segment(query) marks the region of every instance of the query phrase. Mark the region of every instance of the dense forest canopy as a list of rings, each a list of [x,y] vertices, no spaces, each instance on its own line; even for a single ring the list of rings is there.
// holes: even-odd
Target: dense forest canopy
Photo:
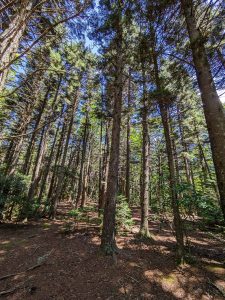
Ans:
[[[222,101],[225,88],[225,4],[223,0],[216,1],[186,0],[155,1],[89,0],[43,0],[0,0],[0,190],[0,213],[2,221],[18,221],[42,217],[56,218],[58,205],[65,200],[73,205],[70,214],[76,217],[88,205],[97,208],[101,225],[101,249],[107,254],[117,253],[116,236],[122,226],[128,227],[132,224],[131,207],[141,207],[140,237],[153,238],[149,225],[149,211],[160,219],[172,218],[177,247],[177,260],[183,262],[186,256],[185,231],[184,220],[197,218],[215,224],[224,224],[225,212],[225,113]]]

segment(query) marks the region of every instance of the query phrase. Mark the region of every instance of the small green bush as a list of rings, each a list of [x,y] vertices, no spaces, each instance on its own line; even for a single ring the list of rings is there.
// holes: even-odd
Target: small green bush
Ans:
[[[17,218],[25,208],[26,207],[30,206],[30,203],[28,203],[27,194],[30,181],[29,177],[19,173],[7,176],[1,173],[0,176],[0,212],[1,216],[5,215],[5,217],[10,218],[14,214]]]
[[[221,210],[218,204],[215,199],[213,199],[211,195],[201,191],[198,191],[194,192],[192,186],[188,184],[182,183],[177,187],[177,191],[182,194],[182,198],[180,202],[180,207],[186,211],[189,215],[192,213],[197,213],[198,216],[202,217],[205,221],[214,222],[219,222],[223,220]]]
[[[119,195],[117,198],[116,213],[116,230],[117,232],[121,230],[122,229],[129,230],[133,223],[131,211],[131,209],[130,209],[126,199],[123,195]]]
[[[70,210],[68,213],[69,216],[72,217],[76,218],[80,216],[81,216],[82,213],[81,213],[80,209],[72,209],[74,210]]]

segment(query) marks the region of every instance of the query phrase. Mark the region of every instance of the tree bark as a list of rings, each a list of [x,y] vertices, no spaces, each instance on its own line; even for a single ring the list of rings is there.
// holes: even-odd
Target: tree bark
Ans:
[[[56,214],[56,211],[61,194],[64,180],[64,169],[66,161],[69,143],[73,126],[74,121],[74,117],[76,110],[78,102],[78,90],[76,94],[74,97],[73,102],[69,115],[69,122],[66,137],[65,144],[63,148],[62,149],[62,157],[61,166],[60,164],[61,169],[59,173],[58,178],[56,189],[54,195],[54,199],[52,196],[51,201],[51,213],[50,213],[52,218],[55,218]],[[67,121],[66,119],[65,123]]]
[[[127,123],[127,127],[126,146],[126,181],[125,192],[125,196],[127,200],[128,204],[130,204],[130,111],[131,93],[131,71],[129,70],[128,89],[128,98],[127,102],[128,106]]]
[[[18,6],[18,11],[14,17],[8,28],[1,34],[0,39],[0,45],[1,43],[0,52],[0,61],[1,65],[0,69],[5,67],[14,57],[17,53],[20,41],[25,31],[31,10],[32,10],[33,2],[32,0],[25,0],[20,2],[22,3]],[[7,77],[8,72],[8,68],[0,73],[0,93],[4,88]]]
[[[112,128],[111,146],[110,153],[109,170],[107,182],[106,200],[105,204],[104,213],[102,234],[101,241],[101,247],[103,251],[107,254],[111,254],[115,253],[117,249],[116,245],[115,236],[115,223],[116,205],[116,201],[118,186],[118,170],[119,166],[120,144],[121,117],[122,107],[123,76],[123,66],[122,43],[122,37],[121,12],[118,12],[116,23],[116,53],[115,70],[114,93],[113,123]]]
[[[168,162],[169,174],[170,191],[171,195],[172,205],[174,220],[174,225],[177,244],[177,255],[179,262],[183,261],[184,255],[184,245],[183,234],[182,221],[180,216],[178,200],[178,196],[176,190],[177,182],[176,178],[176,174],[174,162],[173,149],[171,137],[171,132],[169,120],[169,116],[168,103],[169,99],[164,99],[164,95],[162,93],[161,89],[161,85],[158,66],[157,55],[155,51],[155,32],[151,29],[152,54],[154,69],[155,81],[157,89],[160,92],[158,102],[164,130],[164,134],[166,142],[166,146]]]
[[[84,126],[83,140],[82,145],[82,150],[80,168],[80,172],[79,176],[78,189],[76,201],[76,206],[77,208],[81,199],[83,186],[84,180],[84,169],[86,153],[88,139],[89,129],[88,131],[89,121],[88,112],[86,112],[86,118]]]
[[[104,208],[106,199],[106,195],[108,176],[109,168],[110,150],[110,131],[109,133],[111,126],[111,120],[107,120],[106,125],[105,136],[105,140],[104,145],[105,143],[104,154],[102,170],[102,180],[103,180],[101,188],[101,197],[99,203],[99,211],[100,211]]]
[[[18,123],[19,129],[14,130],[18,136],[18,138],[17,138],[13,141],[12,148],[10,151],[9,157],[7,158],[6,167],[6,174],[11,175],[15,173],[18,162],[23,144],[25,136],[27,129],[32,117],[32,113],[33,105],[29,104],[25,107],[25,111],[22,112]]]
[[[48,97],[50,90],[50,86],[47,90],[37,116],[31,138],[25,155],[25,159],[22,171],[25,175],[27,175],[29,174],[30,166],[31,154],[34,146],[35,138],[38,132],[37,133],[37,128],[38,128],[44,111],[48,98]]]
[[[178,200],[178,196],[176,190],[177,183],[176,176],[173,153],[173,149],[171,137],[171,131],[169,121],[169,116],[168,107],[166,103],[160,100],[159,105],[163,125],[166,144],[167,155],[168,159],[169,175],[170,188],[172,200],[172,204],[174,219],[174,223],[178,252],[178,257],[179,259],[183,259],[184,255],[184,246],[183,235],[182,222],[180,217]]]
[[[142,70],[143,76],[143,94],[141,114],[142,116],[142,166],[140,184],[141,182],[140,188],[141,186],[140,195],[141,211],[141,215],[140,234],[145,237],[150,237],[149,228],[148,229],[149,201],[149,187],[150,181],[149,174],[150,176],[149,167],[149,139],[148,116],[148,107],[146,91],[146,83],[145,74],[144,70]]]
[[[221,103],[216,90],[207,56],[203,38],[199,29],[197,26],[197,22],[194,15],[193,0],[181,0],[181,3],[186,22],[191,44],[193,59],[196,69],[198,83],[201,93],[201,95],[206,122],[208,130],[212,153],[213,161],[214,162],[217,180],[220,196],[220,203],[224,218],[225,219],[225,144],[225,116],[224,109]]]
[[[32,179],[30,187],[28,193],[28,197],[29,201],[32,201],[35,195],[36,190],[41,177],[40,178],[40,173],[42,166],[42,165],[46,150],[47,150],[47,141],[48,133],[49,129],[48,126],[45,126],[42,131],[41,140],[40,138],[40,143],[36,159],[34,167]]]
[[[89,146],[88,158],[87,161],[86,168],[83,181],[82,195],[81,200],[81,206],[79,207],[83,208],[85,206],[87,198],[87,191],[89,178],[90,172],[90,165],[91,153],[90,144]]]
[[[181,142],[183,149],[185,152],[186,154],[188,151],[188,147],[186,141],[185,143],[184,132],[182,121],[182,117],[183,118],[181,110],[178,104],[177,105],[177,109],[178,125],[180,133],[181,138]],[[188,184],[193,185],[191,174],[191,170],[190,164],[186,156],[187,155],[183,155],[183,160],[184,166],[187,182]]]

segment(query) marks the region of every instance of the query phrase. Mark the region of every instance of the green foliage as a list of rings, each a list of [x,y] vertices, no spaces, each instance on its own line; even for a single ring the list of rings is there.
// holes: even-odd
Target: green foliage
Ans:
[[[75,218],[79,218],[82,214],[83,213],[79,210],[81,209],[72,209],[74,210],[70,210],[68,213],[69,216]]]
[[[27,193],[29,185],[30,179],[29,177],[22,174],[18,173],[11,175],[5,176],[5,175],[1,173],[0,176],[0,212],[2,215],[3,211],[7,217],[8,214],[12,215],[14,209],[14,213],[18,216],[24,208],[24,207],[28,206]]]
[[[18,214],[17,218],[21,220],[21,219],[28,218],[39,217],[41,216],[40,211],[39,212],[41,206],[37,198],[32,199],[32,201],[31,201],[25,197],[23,202],[21,203],[20,204],[18,212]]]
[[[26,218],[31,218],[38,215],[40,204],[36,197],[31,201],[27,198],[28,191],[30,184],[30,177],[20,173],[16,173],[12,175],[5,175],[1,173],[0,176],[0,212],[3,218],[10,219],[13,217],[19,220]]]
[[[196,199],[198,210],[199,215],[208,222],[212,222],[214,223],[221,222],[223,219],[221,210],[217,204],[209,197],[205,194],[201,195],[197,195]]]
[[[218,205],[212,197],[211,195],[205,192],[201,191],[193,191],[193,187],[189,184],[185,183],[181,183],[177,188],[178,192],[183,195],[182,196],[180,203],[181,208],[188,212],[189,215],[194,212],[196,212],[198,216],[202,217],[205,221],[213,222],[217,222],[222,221],[222,214],[220,209]]]
[[[117,198],[116,215],[116,231],[118,231],[122,229],[129,230],[133,223],[131,211],[131,209],[130,209],[126,199],[123,195],[119,195]]]
[[[83,212],[92,212],[96,211],[96,207],[92,206],[86,206],[78,209],[80,210],[78,211]]]

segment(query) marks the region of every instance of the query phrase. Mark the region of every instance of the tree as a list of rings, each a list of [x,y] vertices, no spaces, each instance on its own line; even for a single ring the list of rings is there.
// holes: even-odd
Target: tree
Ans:
[[[110,254],[114,253],[116,251],[115,232],[115,223],[116,201],[117,194],[118,174],[119,162],[120,140],[120,128],[121,122],[122,102],[123,80],[123,68],[124,64],[123,59],[123,40],[122,21],[123,5],[121,1],[116,1],[113,5],[106,1],[100,3],[110,10],[108,10],[109,16],[111,23],[110,29],[115,33],[115,38],[110,42],[109,46],[115,49],[114,63],[113,80],[114,81],[113,86],[113,120],[112,129],[111,144],[109,166],[107,181],[106,200],[104,210],[103,226],[101,242],[101,247],[105,253]]]
[[[225,147],[225,138],[224,134],[225,126],[225,115],[223,107],[218,96],[212,75],[209,64],[203,38],[201,33],[197,26],[197,22],[195,16],[195,11],[192,0],[182,0],[181,2],[183,11],[185,18],[190,39],[190,45],[192,50],[193,58],[196,69],[196,73],[201,94],[206,122],[209,135],[213,159],[215,167],[220,197],[221,208],[223,213],[225,219],[225,161],[224,157]]]

